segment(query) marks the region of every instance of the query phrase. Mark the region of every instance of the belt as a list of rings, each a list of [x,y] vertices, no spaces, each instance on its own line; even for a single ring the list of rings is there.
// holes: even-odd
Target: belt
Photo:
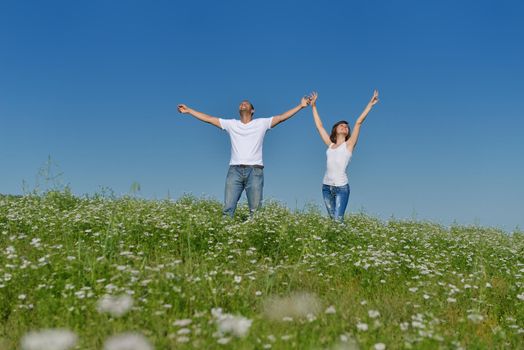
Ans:
[[[234,166],[242,167],[243,168],[247,168],[249,167],[262,169],[265,167],[262,165],[252,165],[240,164],[236,164],[232,166]]]

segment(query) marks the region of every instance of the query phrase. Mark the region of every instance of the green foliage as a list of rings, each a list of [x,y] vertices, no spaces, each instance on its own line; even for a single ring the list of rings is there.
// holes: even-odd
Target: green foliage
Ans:
[[[113,194],[78,198],[67,189],[23,196],[0,196],[0,347],[18,349],[22,335],[30,330],[45,328],[69,328],[78,334],[80,349],[99,349],[107,337],[120,332],[135,331],[142,333],[159,349],[223,348],[217,341],[228,336],[219,334],[211,309],[219,307],[230,314],[239,314],[254,321],[246,338],[232,338],[227,346],[243,349],[334,349],[349,343],[366,350],[384,342],[388,349],[407,348],[426,349],[449,348],[524,348],[524,237],[520,231],[509,234],[491,228],[454,226],[449,228],[427,222],[391,220],[387,223],[363,214],[349,216],[344,224],[332,222],[314,208],[293,212],[275,202],[268,203],[250,219],[247,206],[240,206],[235,219],[223,218],[221,202],[185,196],[175,201],[151,201],[133,197],[116,198]],[[268,317],[265,305],[276,296],[292,296],[302,292],[314,294],[322,308],[320,312],[282,322]],[[103,295],[131,295],[135,302],[131,311],[120,318],[97,312],[97,302]],[[183,331],[174,321],[190,318],[191,324]],[[136,185],[132,194],[140,191]],[[331,312],[323,313],[331,305]]]

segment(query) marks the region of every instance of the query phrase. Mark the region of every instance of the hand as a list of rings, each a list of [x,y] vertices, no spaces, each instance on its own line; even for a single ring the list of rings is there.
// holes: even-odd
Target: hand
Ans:
[[[189,108],[184,104],[179,104],[177,107],[179,113],[181,113],[185,114],[189,113]]]
[[[375,104],[379,102],[378,95],[378,91],[376,90],[374,90],[374,93],[369,103],[370,106],[374,106]]]
[[[300,104],[301,107],[304,108],[308,105],[309,105],[309,100],[310,102],[309,96],[306,96],[302,97]]]
[[[318,93],[316,92],[312,92],[309,97],[309,104],[312,106],[316,106],[316,101],[318,97]]]

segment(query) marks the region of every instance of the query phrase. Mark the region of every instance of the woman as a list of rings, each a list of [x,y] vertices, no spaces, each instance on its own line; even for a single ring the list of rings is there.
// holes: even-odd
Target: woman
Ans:
[[[314,122],[322,140],[328,147],[326,152],[327,156],[327,167],[323,182],[322,192],[324,201],[329,215],[332,219],[342,222],[349,198],[350,190],[346,173],[346,169],[351,157],[359,136],[360,128],[373,106],[378,102],[378,91],[375,90],[371,99],[362,113],[357,120],[352,133],[346,121],[339,121],[333,125],[330,136],[324,129],[316,107],[317,93],[313,92],[310,97],[310,102],[313,112]]]

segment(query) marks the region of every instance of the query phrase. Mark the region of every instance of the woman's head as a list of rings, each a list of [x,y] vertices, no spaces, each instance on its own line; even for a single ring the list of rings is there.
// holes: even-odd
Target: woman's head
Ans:
[[[334,143],[336,143],[338,134],[341,134],[345,136],[345,141],[347,141],[350,137],[350,132],[351,134],[350,128],[347,121],[342,120],[338,122],[333,125],[330,137],[330,140]]]

